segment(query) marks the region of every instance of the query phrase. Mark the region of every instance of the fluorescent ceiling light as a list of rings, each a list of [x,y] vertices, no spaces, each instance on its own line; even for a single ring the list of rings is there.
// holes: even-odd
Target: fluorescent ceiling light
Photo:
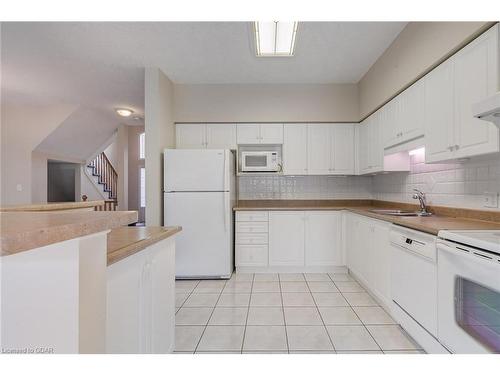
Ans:
[[[257,56],[293,56],[294,52],[298,22],[285,22],[279,21],[263,22],[255,22],[255,29],[256,51]]]
[[[115,110],[118,115],[122,117],[127,117],[131,116],[134,112],[132,110],[124,108],[117,108]]]

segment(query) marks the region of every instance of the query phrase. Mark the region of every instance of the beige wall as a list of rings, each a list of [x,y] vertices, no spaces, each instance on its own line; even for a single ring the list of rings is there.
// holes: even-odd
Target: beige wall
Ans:
[[[174,147],[175,143],[174,118],[174,85],[160,69],[156,68],[145,68],[145,108],[146,158],[145,162],[146,174],[146,216],[145,220],[147,225],[163,225],[163,149],[170,147]]]
[[[360,113],[362,118],[376,109],[417,78],[458,48],[462,46],[478,33],[485,30],[492,23],[484,22],[410,22],[359,82]]]
[[[144,126],[130,126],[128,129],[128,137],[129,141],[128,148],[128,162],[129,166],[128,181],[128,209],[138,211],[140,203],[139,178],[139,168],[144,165],[144,161],[139,159],[139,135],[144,132]]]
[[[1,165],[2,189],[1,204],[27,204],[32,202],[32,189],[36,188],[32,181],[33,174],[32,167],[32,152],[43,139],[54,130],[75,110],[76,106],[61,104],[46,105],[38,104],[30,104],[14,105],[7,103],[2,103],[1,124]],[[17,191],[17,185],[21,186],[21,191]]]
[[[175,122],[281,122],[321,121],[328,122],[333,121],[344,122],[357,121],[359,116],[357,85],[351,84],[272,84],[268,85],[254,84],[209,84],[205,85],[175,85]]]

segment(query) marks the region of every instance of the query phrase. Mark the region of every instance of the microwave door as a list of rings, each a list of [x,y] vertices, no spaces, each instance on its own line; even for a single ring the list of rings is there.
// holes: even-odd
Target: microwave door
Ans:
[[[267,156],[268,155],[258,155],[252,154],[254,155],[245,155],[244,158],[244,165],[246,170],[266,170],[268,165]]]

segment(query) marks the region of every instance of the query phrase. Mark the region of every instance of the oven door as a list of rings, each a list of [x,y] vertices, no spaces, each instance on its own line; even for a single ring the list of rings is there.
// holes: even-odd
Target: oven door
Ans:
[[[453,353],[500,353],[500,264],[497,259],[487,257],[488,253],[469,248],[445,241],[439,240],[437,244],[438,252],[438,333],[439,341]]]

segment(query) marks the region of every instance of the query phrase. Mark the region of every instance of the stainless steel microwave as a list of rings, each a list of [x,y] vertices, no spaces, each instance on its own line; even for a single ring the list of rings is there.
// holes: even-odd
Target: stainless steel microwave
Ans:
[[[276,151],[241,151],[241,172],[280,172],[282,168],[280,154]]]

